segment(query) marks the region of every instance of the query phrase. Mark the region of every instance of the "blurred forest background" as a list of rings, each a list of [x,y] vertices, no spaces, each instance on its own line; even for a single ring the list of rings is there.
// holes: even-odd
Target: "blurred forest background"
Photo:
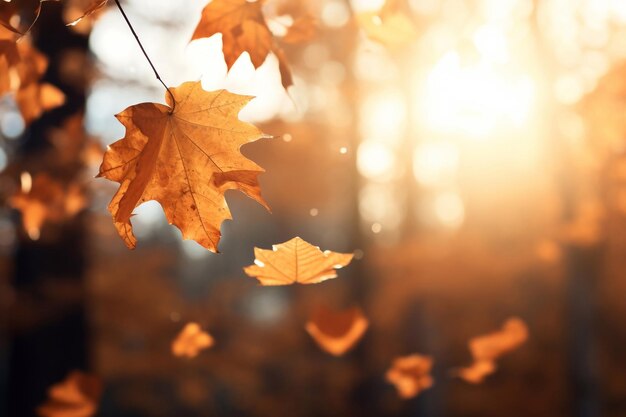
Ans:
[[[29,37],[50,62],[43,78],[63,91],[66,103],[26,124],[10,94],[0,100],[0,193],[4,202],[0,212],[0,416],[30,417],[45,400],[47,389],[78,368],[99,376],[105,385],[97,416],[341,416],[622,417],[626,415],[626,4],[621,0],[327,0],[266,0],[264,10],[279,31],[285,11],[311,14],[316,20],[316,34],[305,43],[283,47],[294,74],[294,86],[285,92],[273,54],[255,71],[246,53],[227,72],[220,35],[188,43],[206,0],[127,0],[122,2],[150,57],[169,86],[200,78],[206,91],[220,88],[257,97],[239,115],[275,137],[244,146],[243,153],[266,169],[260,183],[272,213],[236,192],[226,194],[235,220],[223,223],[220,254],[212,254],[168,224],[157,202],[143,204],[132,219],[140,244],[130,252],[118,237],[106,207],[116,187],[105,179],[94,179],[101,159],[94,144],[75,153],[53,153],[56,144],[75,137],[105,146],[124,136],[124,128],[113,116],[133,103],[163,102],[164,93],[114,3],[73,27],[63,26],[73,8],[54,2],[46,3]],[[335,252],[355,252],[355,260],[333,280],[310,286],[263,287],[241,271],[254,260],[253,247],[267,248],[296,236]],[[33,177],[45,172],[87,191],[86,208],[73,217],[47,221],[40,230],[25,230],[10,198],[25,180],[23,172]],[[496,330],[512,315],[521,318],[528,326],[528,341],[498,361],[498,370],[479,385],[454,377],[451,370],[471,363],[468,340]],[[303,326],[319,305],[340,309],[359,305],[371,325],[360,342],[343,357],[334,357],[320,350]],[[411,399],[401,399],[384,377],[394,358],[414,353],[433,356],[433,386]],[[215,345],[190,361],[172,356],[169,346],[185,323],[196,321],[214,337]]]

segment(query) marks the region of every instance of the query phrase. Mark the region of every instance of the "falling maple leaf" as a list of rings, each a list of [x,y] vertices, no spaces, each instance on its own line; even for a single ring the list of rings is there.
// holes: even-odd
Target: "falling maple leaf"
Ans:
[[[320,308],[306,324],[305,329],[309,334],[323,350],[335,356],[341,356],[353,347],[361,338],[370,324],[359,307],[354,307],[343,311],[332,311],[325,308]]]
[[[41,417],[91,417],[96,413],[102,392],[102,383],[97,377],[78,371],[74,371],[69,374],[65,380],[52,386],[48,391],[48,399],[44,404],[37,408],[37,414]]]
[[[417,354],[413,354],[408,356],[398,357],[394,360],[391,367],[386,373],[386,380],[395,386],[399,396],[405,399],[414,397],[424,390],[430,388],[433,384],[433,380],[430,374],[433,363],[432,357]]]
[[[251,97],[234,94],[224,90],[209,92],[202,89],[200,82],[188,82],[170,90],[175,102],[166,94],[167,105],[148,103],[131,106],[116,116],[126,128],[126,136],[108,147],[98,175],[121,184],[109,205],[117,231],[129,248],[135,248],[136,242],[130,221],[133,209],[146,201],[155,200],[160,203],[169,221],[181,230],[184,239],[193,239],[209,250],[217,253],[221,222],[232,218],[224,196],[225,190],[238,189],[268,209],[261,195],[257,176],[265,170],[241,155],[239,148],[264,136],[259,129],[238,119],[238,112],[250,101]]]
[[[279,63],[279,70],[283,87],[286,89],[293,84],[292,75],[283,50],[278,46],[270,29],[267,24],[262,8],[265,0],[252,1],[246,0],[213,0],[203,9],[201,19],[192,36],[191,40],[210,37],[218,33],[222,34],[223,53],[228,69],[232,67],[239,57],[246,51],[249,55],[252,63],[256,69],[264,63],[269,53],[273,52]],[[292,43],[308,40],[314,34],[313,19],[306,17],[296,19],[283,38],[285,42]]]
[[[67,188],[46,174],[39,174],[33,180],[29,173],[21,173],[22,188],[9,199],[9,204],[22,213],[22,224],[29,237],[34,240],[39,239],[42,226],[46,221],[59,222],[69,219],[82,210],[88,204],[82,189],[78,184],[70,184]]]
[[[207,332],[203,331],[197,323],[191,322],[184,327],[172,343],[171,349],[173,356],[193,358],[197,356],[199,352],[214,345],[214,340]]]
[[[265,286],[287,285],[296,283],[305,284],[315,284],[336,277],[337,274],[335,270],[347,265],[353,259],[353,254],[338,253],[329,251],[322,252],[318,247],[310,244],[299,237],[296,237],[288,241],[280,244],[274,245],[272,250],[266,250],[254,247],[255,264],[244,268],[245,273],[259,280],[260,284]]]
[[[485,377],[493,373],[497,369],[495,361],[504,354],[516,349],[528,339],[528,329],[524,322],[518,318],[513,317],[507,320],[503,325],[502,330],[485,335],[472,338],[469,343],[469,349],[475,362],[468,367],[459,369],[455,374],[470,383],[479,383],[483,381]]]

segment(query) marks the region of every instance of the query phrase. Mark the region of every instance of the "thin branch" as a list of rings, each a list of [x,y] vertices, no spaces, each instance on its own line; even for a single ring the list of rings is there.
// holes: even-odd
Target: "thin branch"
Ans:
[[[129,20],[119,1],[120,0],[115,0],[115,2],[122,15],[131,31],[144,55],[152,69],[158,81],[162,84],[169,94],[172,102],[172,109],[169,113],[173,113],[176,103],[174,96],[169,87],[163,81],[151,60],[143,46],[137,34]]]

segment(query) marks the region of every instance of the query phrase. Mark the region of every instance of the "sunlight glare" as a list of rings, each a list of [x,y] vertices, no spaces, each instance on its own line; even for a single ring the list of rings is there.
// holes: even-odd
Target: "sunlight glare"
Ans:
[[[535,97],[535,86],[530,77],[524,75],[510,76],[501,73],[491,64],[485,60],[466,66],[462,64],[459,54],[455,51],[450,51],[438,61],[428,76],[424,88],[420,88],[418,92],[421,96],[421,104],[418,108],[417,120],[425,120],[426,125],[435,132],[457,134],[472,138],[485,139],[505,122],[515,127],[521,127],[528,119]]]

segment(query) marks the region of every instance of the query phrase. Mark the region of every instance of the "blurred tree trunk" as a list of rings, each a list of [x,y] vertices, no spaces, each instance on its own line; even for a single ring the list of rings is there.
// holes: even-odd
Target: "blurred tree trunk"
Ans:
[[[18,294],[22,294],[35,304],[42,316],[29,325],[15,327],[10,342],[8,409],[10,417],[27,417],[36,415],[34,410],[45,400],[47,387],[65,378],[69,370],[85,368],[87,364],[85,305],[83,293],[86,259],[86,234],[80,216],[60,227],[59,232],[54,238],[31,241],[22,234],[17,244],[14,260],[15,264],[13,284]],[[77,91],[76,87],[63,82],[58,71],[59,64],[69,49],[87,52],[87,39],[66,28],[62,21],[62,5],[48,2],[32,32],[33,43],[49,60],[49,67],[44,79],[62,89],[66,96],[66,105],[45,114],[26,129],[18,157],[29,157],[48,145],[46,135],[51,128],[60,126],[67,117],[81,111],[85,103],[85,90]],[[46,303],[50,302],[49,296],[66,303],[51,314],[46,314]],[[60,280],[78,296],[65,299],[56,285]],[[22,306],[18,305],[12,319],[17,321]]]

